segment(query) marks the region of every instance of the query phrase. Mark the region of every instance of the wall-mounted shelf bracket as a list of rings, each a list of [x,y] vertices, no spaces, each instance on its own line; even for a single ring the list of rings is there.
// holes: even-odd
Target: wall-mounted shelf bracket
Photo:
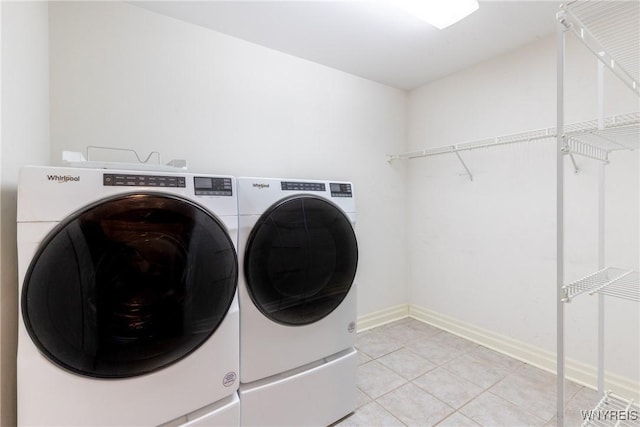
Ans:
[[[466,172],[466,174],[472,182],[473,180],[473,176],[460,154],[458,149],[456,145],[452,145],[452,150],[456,155],[458,159],[464,168]]]
[[[576,160],[572,152],[570,151],[569,150],[568,154],[571,160],[574,167],[574,174],[578,174],[579,172],[579,168],[577,164]]]
[[[567,143],[567,138],[565,137],[567,136],[563,137],[564,143],[563,142],[562,152],[570,157],[574,170],[574,174],[578,174],[580,170],[574,155],[570,147]]]

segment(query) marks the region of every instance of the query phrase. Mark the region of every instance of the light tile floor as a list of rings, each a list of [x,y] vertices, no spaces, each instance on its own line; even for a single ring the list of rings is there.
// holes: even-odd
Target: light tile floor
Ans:
[[[536,426],[550,427],[556,425],[556,379],[554,375],[411,318],[407,318],[358,334],[357,347],[359,353],[357,411],[335,424],[336,427],[357,426],[426,426],[457,427],[498,426],[505,427]],[[579,426],[582,421],[580,410],[589,410],[595,406],[597,396],[594,391],[567,381],[565,426]]]

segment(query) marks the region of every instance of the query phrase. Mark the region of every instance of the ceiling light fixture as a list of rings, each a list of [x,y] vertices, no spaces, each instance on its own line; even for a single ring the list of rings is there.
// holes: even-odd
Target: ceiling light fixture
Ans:
[[[391,3],[439,29],[445,28],[463,19],[478,9],[479,5],[477,0],[389,0]]]

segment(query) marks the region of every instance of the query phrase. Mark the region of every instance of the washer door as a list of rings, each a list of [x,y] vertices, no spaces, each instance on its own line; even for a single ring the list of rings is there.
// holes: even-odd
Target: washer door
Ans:
[[[285,325],[304,325],[316,322],[329,314],[343,301],[352,285],[356,272],[358,252],[355,234],[348,218],[339,208],[327,200],[312,196],[295,196],[275,204],[262,215],[253,228],[248,240],[245,254],[244,267],[248,291],[256,307],[269,319]]]
[[[23,285],[21,308],[28,333],[41,352],[57,365],[81,375],[104,378],[123,378],[145,374],[165,367],[187,356],[205,342],[221,323],[234,298],[237,282],[237,261],[235,249],[222,223],[209,213],[190,201],[174,196],[154,193],[119,196],[101,201],[76,213],[57,226],[42,243],[29,268]]]

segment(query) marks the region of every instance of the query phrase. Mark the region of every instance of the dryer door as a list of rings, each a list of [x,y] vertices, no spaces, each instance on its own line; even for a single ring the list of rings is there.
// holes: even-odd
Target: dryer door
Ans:
[[[255,305],[265,316],[278,323],[295,326],[313,323],[328,315],[343,301],[352,285],[356,272],[358,252],[355,234],[349,219],[338,207],[325,199],[304,195],[286,199],[269,208],[260,218],[252,230],[247,243],[244,262],[244,268],[248,291]]]
[[[141,375],[163,368],[189,355],[208,339],[223,320],[234,298],[237,282],[237,263],[236,252],[223,224],[203,208],[179,197],[155,193],[119,196],[104,200],[72,215],[53,230],[41,244],[26,274],[21,300],[23,318],[30,336],[42,353],[57,365],[81,375],[105,378],[120,378]]]

